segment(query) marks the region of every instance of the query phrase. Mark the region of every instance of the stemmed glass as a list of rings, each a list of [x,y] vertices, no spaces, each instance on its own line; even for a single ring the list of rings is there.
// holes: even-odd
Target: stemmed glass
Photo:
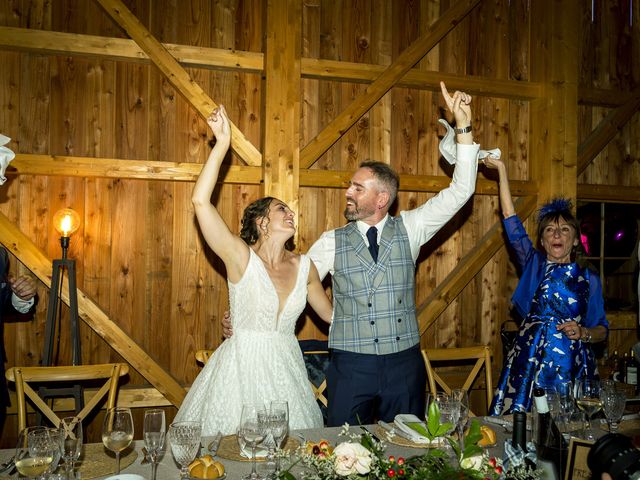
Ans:
[[[270,405],[270,431],[272,435],[276,449],[282,448],[289,431],[289,416],[288,401],[272,401]],[[275,465],[274,478],[278,478],[280,473],[280,458],[276,453],[275,460]]]
[[[20,475],[30,478],[44,478],[44,475],[53,461],[54,453],[51,449],[50,443],[44,441],[45,436],[48,437],[45,427],[27,427],[20,432],[18,438],[15,455],[15,465]]]
[[[469,414],[469,399],[467,390],[459,388],[461,389],[452,389],[451,394],[451,400],[459,402],[460,408],[460,412],[457,424],[457,430],[459,442],[460,447],[461,451],[464,450],[464,430],[466,426],[468,420]]]
[[[131,443],[133,439],[134,431],[133,421],[130,409],[123,407],[116,407],[108,410],[103,423],[102,440],[106,448],[114,452],[116,457],[116,475],[120,473],[120,452],[126,449]]]
[[[181,478],[189,478],[189,471],[188,466],[195,458],[198,452],[200,445],[202,428],[200,422],[192,421],[173,422],[169,428],[168,434],[172,452],[175,459],[181,466],[180,474]]]
[[[605,391],[601,392],[602,408],[607,420],[610,432],[616,432],[618,429],[618,424],[622,417],[626,406],[626,398],[624,392],[613,389],[610,389]]]
[[[74,478],[74,464],[79,458],[81,454],[83,439],[82,421],[79,417],[71,416],[62,419],[60,425],[62,439],[61,446],[61,453],[65,463],[65,471],[67,480]]]
[[[252,453],[252,472],[243,479],[262,479],[263,477],[258,474],[256,470],[256,447],[265,439],[267,432],[266,426],[264,422],[260,422],[258,416],[261,411],[263,416],[265,409],[263,404],[244,404],[242,410],[240,424],[238,428],[237,435],[240,448],[242,449],[244,445],[250,445]]]
[[[591,422],[592,417],[602,408],[602,403],[600,397],[600,385],[597,379],[583,378],[578,384],[576,399],[576,404],[587,416],[587,423],[588,425],[586,434],[588,439],[593,439],[594,437]]]
[[[48,474],[53,474],[57,468],[61,458],[63,445],[63,430],[60,428],[46,428],[46,434],[47,438],[46,441],[50,444],[50,448],[53,453],[53,459],[51,464],[47,471]]]
[[[166,429],[165,416],[164,410],[160,409],[151,409],[145,411],[144,415],[143,434],[145,446],[147,452],[152,466],[152,480],[156,480],[157,466],[159,453],[163,450]]]

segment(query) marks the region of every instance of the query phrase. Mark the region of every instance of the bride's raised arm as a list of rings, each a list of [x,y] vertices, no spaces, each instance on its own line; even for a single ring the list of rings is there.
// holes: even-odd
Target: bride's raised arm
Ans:
[[[223,261],[227,269],[227,274],[230,281],[237,282],[241,277],[248,262],[249,252],[247,244],[239,237],[233,234],[211,201],[211,197],[219,175],[220,168],[231,142],[231,130],[229,121],[224,107],[221,105],[213,111],[207,119],[208,124],[216,138],[216,142],[195,184],[192,195],[192,201],[201,230],[207,244]]]

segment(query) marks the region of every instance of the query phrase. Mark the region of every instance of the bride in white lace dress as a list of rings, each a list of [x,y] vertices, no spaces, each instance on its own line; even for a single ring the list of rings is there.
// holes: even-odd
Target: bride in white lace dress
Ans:
[[[177,414],[175,421],[196,420],[203,422],[203,435],[212,435],[219,431],[225,434],[236,433],[243,403],[288,400],[291,429],[322,427],[322,416],[309,384],[302,354],[295,335],[295,325],[307,301],[321,318],[329,324],[332,314],[332,306],[324,291],[316,268],[307,256],[295,254],[285,249],[285,244],[295,233],[294,214],[282,201],[269,197],[259,199],[245,209],[240,237],[232,233],[210,200],[219,174],[220,166],[229,147],[231,138],[230,126],[224,107],[219,106],[207,120],[216,138],[216,143],[194,187],[192,198],[200,228],[208,245],[224,262],[227,270],[231,313],[234,334],[216,350],[194,382]]]

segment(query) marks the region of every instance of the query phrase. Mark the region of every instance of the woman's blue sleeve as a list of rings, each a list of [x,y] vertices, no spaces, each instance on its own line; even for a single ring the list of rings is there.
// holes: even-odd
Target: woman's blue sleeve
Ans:
[[[589,279],[590,290],[589,295],[589,302],[587,312],[587,316],[585,324],[588,327],[593,327],[601,325],[607,328],[607,335],[608,333],[608,324],[606,317],[604,306],[604,302],[601,282],[599,276],[593,271],[589,271],[590,274]]]
[[[503,220],[503,225],[510,244],[515,254],[521,270],[525,268],[524,267],[534,253],[535,249],[521,221],[517,215],[514,215]]]

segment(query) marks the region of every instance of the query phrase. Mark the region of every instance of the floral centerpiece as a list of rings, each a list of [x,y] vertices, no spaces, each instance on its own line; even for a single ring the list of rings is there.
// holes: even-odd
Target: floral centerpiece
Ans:
[[[426,453],[408,458],[389,456],[385,455],[386,441],[376,437],[364,427],[360,433],[353,433],[346,423],[339,435],[348,438],[334,447],[324,440],[316,444],[309,442],[303,445],[292,455],[294,459],[293,464],[279,475],[279,480],[349,480],[364,479],[373,480],[392,479],[429,480],[448,479],[471,480],[522,478],[537,478],[536,472],[532,472],[525,468],[520,471],[504,472],[501,460],[492,457],[478,445],[482,435],[479,422],[474,419],[465,435],[462,449],[460,442],[445,433],[452,431],[452,424],[440,423],[440,413],[436,403],[432,403],[429,407],[426,425],[416,426],[418,432],[432,441],[443,436],[453,449],[453,456],[442,448],[429,448]]]

